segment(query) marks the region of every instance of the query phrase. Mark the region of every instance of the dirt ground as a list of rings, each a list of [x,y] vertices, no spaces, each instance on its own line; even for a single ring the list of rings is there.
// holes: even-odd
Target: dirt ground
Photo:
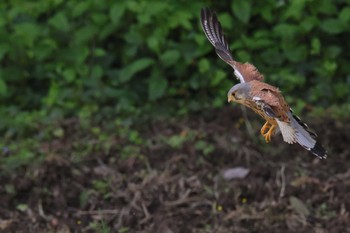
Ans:
[[[337,122],[327,119],[313,119],[309,125],[316,129],[320,139],[330,152],[327,160],[320,160],[298,145],[289,145],[282,142],[281,135],[275,136],[270,144],[265,144],[259,130],[264,122],[248,112],[252,130],[248,130],[239,108],[230,107],[219,111],[212,111],[194,115],[185,119],[160,121],[147,124],[139,128],[140,134],[131,135],[131,141],[116,135],[103,139],[108,143],[100,145],[101,139],[97,140],[95,136],[80,133],[73,120],[63,123],[66,137],[42,143],[41,152],[47,156],[41,163],[21,168],[17,173],[0,177],[0,232],[58,232],[62,233],[81,232],[120,232],[188,233],[207,232],[219,233],[274,232],[350,232],[350,132],[349,121]]]

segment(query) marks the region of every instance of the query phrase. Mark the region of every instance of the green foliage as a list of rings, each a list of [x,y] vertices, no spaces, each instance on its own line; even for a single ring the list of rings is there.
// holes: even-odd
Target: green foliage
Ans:
[[[220,107],[224,105],[226,92],[236,81],[230,68],[217,58],[212,47],[205,37],[199,25],[199,12],[202,7],[210,7],[217,12],[235,58],[240,61],[254,63],[265,76],[267,81],[280,87],[291,104],[301,108],[317,106],[322,108],[349,103],[350,69],[347,65],[349,45],[347,41],[350,30],[350,7],[341,1],[260,1],[246,0],[216,2],[208,5],[194,1],[159,1],[133,0],[127,1],[95,0],[49,1],[8,1],[1,3],[0,26],[0,103],[0,131],[4,133],[6,140],[36,132],[39,128],[68,117],[77,117],[87,128],[91,123],[106,124],[115,118],[122,119],[128,118],[137,119],[163,115],[183,114],[205,108]],[[57,129],[51,134],[57,137],[64,137],[64,131]]]
[[[95,190],[96,190],[102,194],[106,194],[108,191],[108,183],[107,183],[103,180],[93,180],[92,183],[93,186]]]
[[[252,7],[251,1],[239,0],[237,0],[232,2],[232,10],[236,17],[244,23],[248,23],[248,22],[250,18]]]
[[[105,220],[103,219],[100,221],[94,221],[90,223],[89,227],[95,231],[95,232],[100,233],[110,233],[111,231],[111,230],[108,226]],[[121,232],[129,232],[124,230],[124,231]],[[123,229],[125,229],[124,227]]]
[[[200,151],[205,155],[207,155],[213,152],[215,148],[214,145],[210,144],[204,140],[200,140],[196,142],[194,146],[195,148],[196,149]]]

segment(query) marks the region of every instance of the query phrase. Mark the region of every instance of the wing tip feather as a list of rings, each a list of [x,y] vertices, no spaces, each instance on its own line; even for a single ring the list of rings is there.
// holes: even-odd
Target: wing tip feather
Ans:
[[[205,7],[201,9],[201,25],[204,32],[207,38],[213,46],[214,46],[219,57],[225,61],[228,62],[233,60],[233,58],[223,32],[221,25],[215,12],[206,7]]]

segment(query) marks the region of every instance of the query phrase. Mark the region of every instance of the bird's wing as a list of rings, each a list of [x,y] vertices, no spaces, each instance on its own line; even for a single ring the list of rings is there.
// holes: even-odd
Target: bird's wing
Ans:
[[[271,117],[287,122],[290,121],[285,111],[289,111],[289,107],[280,92],[278,88],[272,86],[266,83],[254,80],[249,82],[250,88],[250,96],[252,96],[252,100],[259,106],[261,107],[265,114]]]
[[[257,81],[253,81],[249,83],[251,86],[251,93],[252,99],[268,117],[274,118],[276,121],[282,134],[284,141],[290,144],[297,143],[299,144],[320,158],[326,158],[327,156],[325,150],[320,143],[316,141],[317,135],[310,130],[307,125],[300,120],[300,118],[293,114],[291,110],[278,89],[268,84]]]
[[[208,8],[203,8],[201,11],[201,24],[204,32],[206,36],[210,42],[215,48],[217,55],[234,69],[234,73],[241,83],[248,82],[254,80],[258,80],[262,81],[264,77],[256,68],[256,67],[251,64],[247,63],[241,63],[234,60],[229,48],[228,44],[225,38],[222,30],[221,25],[215,13],[211,12]]]

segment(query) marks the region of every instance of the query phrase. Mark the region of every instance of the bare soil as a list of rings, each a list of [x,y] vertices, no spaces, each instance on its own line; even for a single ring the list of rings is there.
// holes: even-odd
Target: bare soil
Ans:
[[[58,232],[62,233],[77,232],[127,232],[184,233],[207,232],[219,233],[274,232],[350,232],[350,123],[346,121],[341,122],[329,119],[311,119],[309,125],[316,129],[320,139],[330,152],[327,160],[320,160],[298,145],[284,144],[280,135],[275,136],[267,146],[259,132],[263,122],[253,114],[248,114],[253,130],[249,133],[239,108],[227,108],[219,111],[204,112],[179,120],[157,121],[138,127],[140,142],[127,140],[119,135],[110,135],[101,145],[101,140],[92,134],[81,133],[76,127],[77,123],[72,120],[62,123],[66,137],[43,142],[40,150],[45,156],[42,162],[29,166],[25,166],[13,174],[1,176],[0,199],[0,232]],[[237,167],[248,169],[248,176],[225,178],[223,173]]]

